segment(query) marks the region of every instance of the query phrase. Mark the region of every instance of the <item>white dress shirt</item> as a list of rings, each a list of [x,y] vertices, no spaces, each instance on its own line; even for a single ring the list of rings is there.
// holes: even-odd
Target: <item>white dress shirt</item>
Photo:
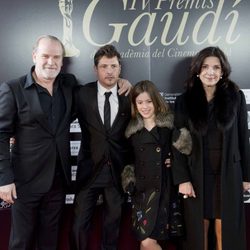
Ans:
[[[102,86],[98,80],[97,84],[98,90],[97,98],[98,102],[98,107],[101,118],[103,123],[104,123],[104,108],[105,96],[105,92],[112,92],[112,93],[109,98],[110,105],[111,111],[111,123],[110,123],[112,127],[112,125],[118,112],[119,105],[117,93],[117,84],[112,88],[111,89],[107,89]]]

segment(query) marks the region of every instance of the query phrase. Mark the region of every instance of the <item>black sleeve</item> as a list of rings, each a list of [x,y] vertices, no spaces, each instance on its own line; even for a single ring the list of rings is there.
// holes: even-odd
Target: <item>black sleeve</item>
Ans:
[[[12,168],[10,161],[10,138],[14,135],[15,131],[15,121],[17,110],[14,96],[12,91],[10,87],[7,83],[2,83],[0,86],[0,186],[6,185],[14,182],[14,178]]]

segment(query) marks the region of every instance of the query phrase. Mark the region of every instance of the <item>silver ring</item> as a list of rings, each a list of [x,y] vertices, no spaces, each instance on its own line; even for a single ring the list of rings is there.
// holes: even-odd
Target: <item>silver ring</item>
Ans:
[[[184,197],[182,198],[187,199],[188,197],[188,195],[186,194],[182,196]]]

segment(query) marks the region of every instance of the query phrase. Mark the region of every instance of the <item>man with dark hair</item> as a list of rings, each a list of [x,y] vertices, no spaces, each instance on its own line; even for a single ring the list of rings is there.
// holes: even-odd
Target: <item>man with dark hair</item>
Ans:
[[[119,96],[117,92],[119,88],[117,83],[121,70],[120,55],[114,46],[107,45],[100,48],[96,53],[94,57],[94,67],[97,77],[97,81],[79,87],[76,93],[76,110],[82,132],[82,140],[79,155],[77,178],[78,183],[80,183],[80,190],[76,197],[74,225],[73,224],[74,249],[87,249],[87,244],[88,232],[97,198],[100,193],[103,194],[104,202],[104,219],[103,228],[102,249],[111,250],[117,249],[122,204],[123,200],[120,177],[124,166],[130,162],[131,153],[125,135],[125,129],[130,119],[130,102],[128,97],[124,96]]]

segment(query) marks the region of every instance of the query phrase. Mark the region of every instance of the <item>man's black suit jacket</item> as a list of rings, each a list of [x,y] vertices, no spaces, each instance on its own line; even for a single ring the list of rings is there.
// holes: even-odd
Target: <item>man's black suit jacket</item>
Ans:
[[[82,86],[78,86],[75,97],[76,109],[78,119],[81,127],[82,135],[81,147],[79,152],[77,177],[78,187],[83,188],[87,187],[95,178],[101,169],[107,158],[111,163],[112,174],[116,185],[120,190],[121,186],[120,175],[125,165],[131,162],[131,151],[127,140],[125,137],[125,131],[131,116],[130,102],[129,97],[118,95],[119,107],[117,115],[111,127],[110,131],[106,132],[98,109],[97,92],[97,82],[93,82]]]
[[[65,99],[66,107],[66,111],[62,120],[57,130],[54,134],[48,123],[46,116],[41,107],[37,91],[30,73],[23,77],[1,84],[0,89],[0,185],[6,185],[13,182],[17,185],[17,190],[25,192],[42,193],[48,191],[52,184],[55,171],[57,153],[60,158],[63,172],[67,182],[70,183],[71,174],[70,153],[70,136],[69,132],[73,102],[73,89],[76,84],[76,80],[74,76],[69,74],[59,74],[57,78],[61,87]],[[15,141],[10,160],[9,143],[9,138],[15,136]]]

